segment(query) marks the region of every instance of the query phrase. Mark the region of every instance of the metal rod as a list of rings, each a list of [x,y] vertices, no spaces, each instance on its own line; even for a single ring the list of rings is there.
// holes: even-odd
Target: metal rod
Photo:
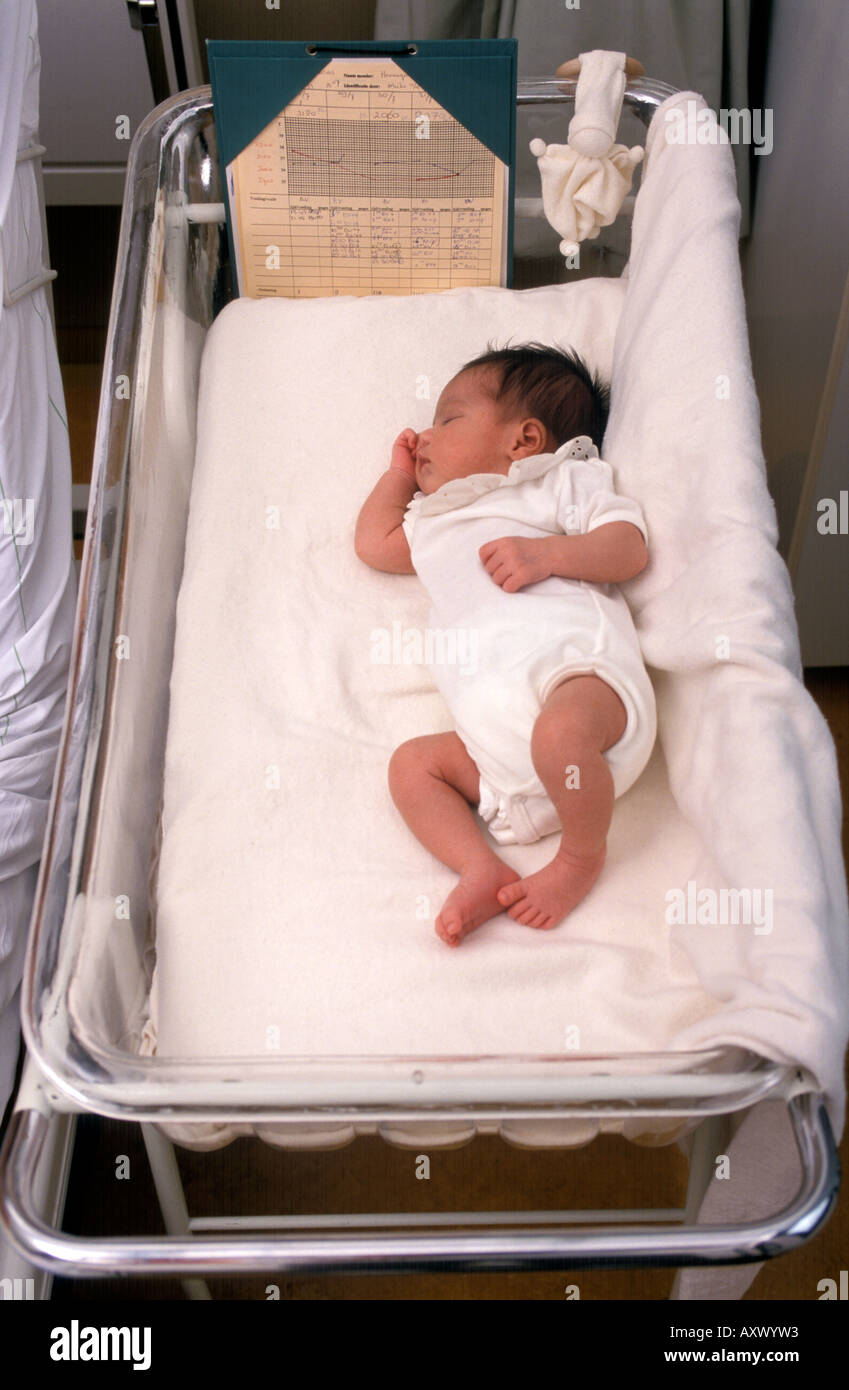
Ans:
[[[165,1227],[169,1235],[191,1235],[191,1225],[178,1165],[173,1145],[156,1126],[142,1123],[141,1130]],[[204,1280],[188,1278],[182,1282],[188,1299],[195,1301],[211,1301],[211,1294]]]
[[[279,1230],[413,1227],[543,1225],[581,1224],[650,1221],[680,1223],[685,1215],[682,1208],[640,1210],[636,1209],[540,1211],[426,1212],[332,1214],[317,1214],[282,1216],[247,1216],[199,1217],[190,1219],[189,1226],[192,1232],[205,1232],[235,1230]]]
[[[651,1225],[535,1231],[522,1228],[493,1232],[338,1235],[228,1235],[189,1237],[112,1237],[93,1240],[53,1230],[37,1215],[32,1198],[33,1179],[48,1123],[47,1116],[34,1110],[14,1112],[0,1158],[0,1224],[8,1236],[34,1263],[67,1276],[108,1277],[118,1274],[163,1275],[262,1273],[362,1273],[431,1268],[471,1271],[593,1267],[600,1261],[611,1267],[738,1264],[766,1259],[793,1249],[811,1236],[830,1214],[836,1198],[840,1172],[835,1144],[822,1098],[808,1093],[788,1102],[803,1176],[796,1197],[773,1216],[738,1223],[682,1227]]]

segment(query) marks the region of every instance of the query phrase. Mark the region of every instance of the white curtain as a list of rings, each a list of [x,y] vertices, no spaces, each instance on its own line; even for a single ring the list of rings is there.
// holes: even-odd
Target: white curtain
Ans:
[[[519,78],[552,76],[560,63],[591,49],[619,50],[642,61],[648,77],[666,82],[680,90],[698,91],[714,110],[749,107],[748,62],[751,0],[584,0],[579,8],[568,8],[563,0],[377,0],[374,37],[385,39],[517,38]],[[742,211],[741,236],[749,234],[750,148],[739,144],[733,149]],[[517,150],[517,196],[539,196],[539,176],[535,161],[521,148]],[[564,120],[562,132],[543,136],[549,140],[565,141],[568,120]]]
[[[40,194],[33,159],[17,160],[17,154],[38,141],[40,61],[35,0],[2,0],[0,7],[0,233],[4,255],[0,265],[0,841],[0,1116],[10,1097],[19,1042],[20,980],[65,700],[75,600],[71,521],[71,474],[68,429],[54,334],[44,286],[6,305],[4,301],[38,275],[44,263]]]

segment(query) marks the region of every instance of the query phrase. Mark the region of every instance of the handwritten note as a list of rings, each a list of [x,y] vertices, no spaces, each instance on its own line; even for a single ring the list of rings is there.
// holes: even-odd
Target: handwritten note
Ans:
[[[411,294],[465,286],[506,284],[508,167],[389,58],[346,58],[332,59],[226,169],[240,293],[252,297],[313,297],[339,295]]]

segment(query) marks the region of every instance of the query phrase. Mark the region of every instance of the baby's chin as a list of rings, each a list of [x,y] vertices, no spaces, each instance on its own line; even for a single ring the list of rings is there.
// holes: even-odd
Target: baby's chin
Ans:
[[[432,464],[428,462],[418,465],[416,472],[416,481],[418,490],[427,495],[428,495],[438,490],[443,482],[435,474]]]
[[[452,477],[439,476],[432,463],[428,462],[420,465],[417,470],[416,479],[418,490],[428,495],[437,491],[447,482],[485,472],[492,473],[502,471],[491,467],[479,466],[456,474]]]

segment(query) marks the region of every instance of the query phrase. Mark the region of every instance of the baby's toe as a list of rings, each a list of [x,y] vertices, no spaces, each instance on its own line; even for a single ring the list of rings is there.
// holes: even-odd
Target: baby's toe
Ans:
[[[525,889],[521,879],[516,879],[516,881],[507,884],[499,889],[496,896],[499,903],[504,907],[509,907],[525,896]]]
[[[437,936],[447,944],[453,946],[459,944],[459,922],[452,918],[447,918],[440,914],[435,920],[434,926]]]

